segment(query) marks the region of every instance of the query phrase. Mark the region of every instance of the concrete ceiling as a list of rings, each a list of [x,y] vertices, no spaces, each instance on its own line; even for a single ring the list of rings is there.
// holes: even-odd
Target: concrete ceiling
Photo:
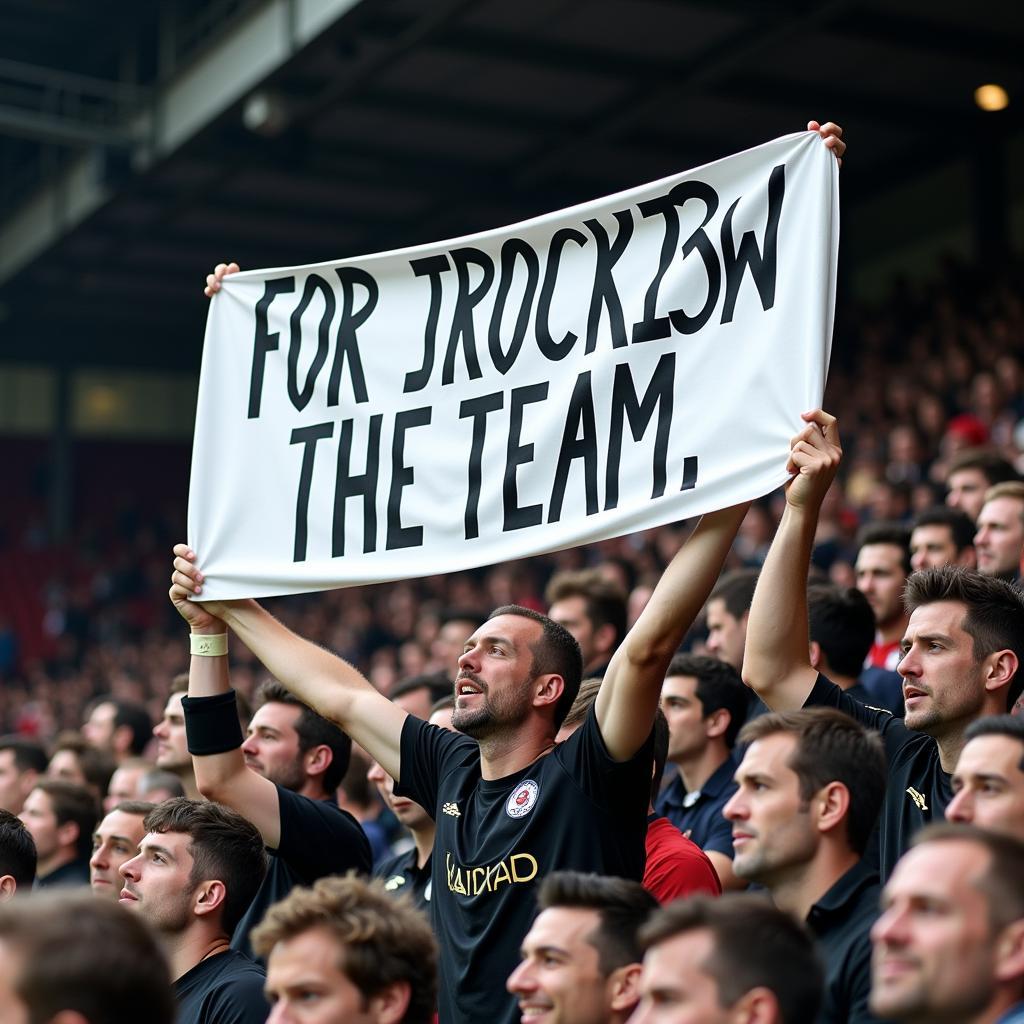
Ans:
[[[810,116],[842,122],[852,148],[843,176],[844,217],[855,222],[857,207],[951,160],[976,160],[996,142],[1020,138],[1024,126],[1024,15],[1019,1],[995,0],[979,8],[951,0],[804,2],[737,0],[216,0],[131,4],[92,0],[0,0],[0,361],[197,368],[205,315],[201,279],[222,258],[253,268],[336,259],[498,226],[668,175],[802,127]],[[973,106],[972,90],[989,80],[1002,83],[1017,100],[1000,115],[983,115]],[[246,101],[260,89],[272,100],[262,134],[242,122]],[[1024,183],[1010,179],[1007,194],[1022,194]]]

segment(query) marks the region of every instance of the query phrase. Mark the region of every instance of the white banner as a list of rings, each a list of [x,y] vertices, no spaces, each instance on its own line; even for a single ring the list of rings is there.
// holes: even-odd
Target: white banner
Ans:
[[[434,574],[513,559],[660,525],[766,494],[784,482],[789,438],[803,426],[798,414],[821,403],[830,347],[838,240],[838,173],[835,159],[815,132],[788,136],[696,170],[499,231],[340,262],[235,274],[211,302],[204,348],[193,455],[188,534],[206,577],[205,599],[270,596]]]

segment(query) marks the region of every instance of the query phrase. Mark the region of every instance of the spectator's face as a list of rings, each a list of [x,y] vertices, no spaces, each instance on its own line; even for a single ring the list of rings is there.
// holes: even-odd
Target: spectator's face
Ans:
[[[600,971],[598,950],[587,939],[600,925],[600,914],[593,909],[560,907],[543,910],[535,920],[522,945],[522,961],[507,980],[507,989],[517,998],[523,1019],[540,1024],[605,1024],[611,1013],[608,979]]]
[[[172,693],[167,700],[162,720],[157,724],[153,731],[157,741],[156,766],[167,771],[179,771],[184,768],[191,769],[191,757],[188,752],[182,705],[183,693]]]
[[[139,913],[159,932],[170,935],[176,934],[186,929],[193,919],[192,902],[196,887],[190,879],[193,862],[189,849],[191,839],[186,833],[148,833],[141,841],[139,852],[121,865],[120,873],[124,881],[120,896],[120,904],[133,912]]]
[[[299,707],[269,700],[257,710],[249,725],[247,738],[241,747],[247,766],[266,778],[288,790],[299,791],[305,785],[307,778],[295,725],[302,712]]]
[[[746,630],[747,616],[743,615],[738,619],[728,612],[724,600],[720,598],[714,598],[707,603],[706,622],[708,633],[706,644],[709,653],[731,665],[739,671],[742,667]]]
[[[21,813],[27,794],[33,789],[39,774],[32,770],[20,771],[15,760],[15,751],[3,749],[0,753],[0,808],[15,814]]]
[[[1024,772],[1021,767],[1024,756],[1024,743],[1011,737],[999,735],[983,735],[970,740],[963,748],[952,778],[954,797],[946,810],[947,820],[970,823],[990,830],[1009,834],[1024,841]]]
[[[810,803],[801,799],[798,775],[787,765],[796,748],[796,737],[786,733],[777,733],[757,740],[749,746],[736,773],[738,789],[723,809],[723,815],[733,824],[734,870],[738,877],[763,884],[770,888],[783,877],[792,877],[794,869],[809,862],[818,850],[819,837],[810,817]]]
[[[902,596],[906,578],[900,548],[891,544],[870,544],[862,547],[858,553],[855,567],[857,588],[865,595],[874,613],[877,624],[882,627],[895,623],[904,615]]]
[[[948,492],[945,504],[964,511],[972,520],[976,521],[984,503],[984,494],[990,485],[983,472],[975,468],[967,468],[953,472],[947,480]]]
[[[18,990],[23,957],[6,941],[0,941],[0,1023],[5,1024],[31,1024],[28,1006],[23,1002]]]
[[[455,667],[464,649],[467,639],[477,627],[477,623],[456,619],[445,623],[440,629],[431,646],[431,655],[438,667],[447,673],[451,673]]]
[[[475,632],[466,643],[465,651],[459,660],[459,671],[455,682],[456,702],[453,724],[459,731],[479,739],[489,734],[493,729],[520,725],[530,713],[534,684],[532,646],[541,639],[542,629],[540,623],[519,615],[502,615],[488,621]]]
[[[912,614],[902,644],[904,653],[897,669],[902,677],[905,706],[905,723],[909,728],[930,734],[942,733],[945,723],[970,720],[981,711],[985,690],[981,676],[982,666],[975,662],[972,639],[961,626],[967,610],[961,602],[942,601],[918,607]]]
[[[910,543],[911,553],[911,566],[913,571],[946,566],[957,563],[958,556],[951,529],[944,524],[930,524],[917,527],[913,530]]]
[[[871,1010],[880,1017],[907,1020],[970,1020],[988,1004],[994,987],[995,937],[990,926],[988,901],[978,886],[990,857],[980,845],[966,840],[926,843],[909,851],[898,863],[882,895],[882,913],[872,929],[873,955]]]
[[[40,789],[33,789],[26,799],[20,818],[32,836],[36,846],[39,863],[46,862],[60,850],[64,843],[50,796]]]
[[[144,835],[143,816],[122,811],[112,811],[106,815],[93,834],[93,851],[90,860],[90,881],[93,892],[98,896],[118,901],[123,884],[120,869],[123,864],[137,855],[139,851],[139,845]]]
[[[89,719],[83,724],[81,732],[86,741],[100,749],[113,751],[114,722],[116,715],[116,707],[110,703],[103,703],[96,706],[91,713]]]
[[[55,752],[51,758],[46,773],[49,778],[64,780],[82,786],[88,785],[76,753],[69,749],[62,749]]]
[[[452,723],[454,709],[449,707],[440,709],[432,713],[429,719],[429,723],[452,732],[456,731]]]
[[[594,624],[587,614],[586,601],[582,596],[574,595],[555,602],[549,609],[548,614],[553,621],[563,626],[580,644],[585,673],[595,659],[603,660],[604,652],[597,647]]]
[[[367,774],[368,780],[375,785],[382,800],[400,822],[412,831],[429,827],[432,820],[421,805],[406,797],[399,797],[394,794],[395,780],[375,761],[371,761]]]
[[[733,1016],[730,1007],[721,1006],[716,980],[701,967],[713,957],[714,949],[712,935],[705,929],[695,929],[672,937],[650,948],[644,958],[641,982],[641,1001],[636,1013],[630,1019],[630,1024],[729,1024],[741,1018]]]
[[[294,937],[278,942],[271,951],[267,962],[266,993],[273,1006],[266,1024],[374,1024],[381,1019],[381,997],[367,998],[338,967],[344,955],[337,940],[323,928],[312,928]]]
[[[147,769],[143,766],[132,766],[123,766],[115,770],[107,789],[107,795],[104,799],[103,804],[105,813],[112,811],[116,805],[124,801],[138,800],[138,786]]]
[[[661,705],[669,727],[669,738],[668,761],[675,762],[699,755],[707,748],[708,740],[702,703],[697,696],[698,679],[692,676],[669,676],[664,681],[661,694]]]
[[[1004,496],[993,499],[985,503],[978,517],[975,541],[978,570],[987,576],[1009,576],[1018,572],[1024,547],[1024,503],[1013,497]]]

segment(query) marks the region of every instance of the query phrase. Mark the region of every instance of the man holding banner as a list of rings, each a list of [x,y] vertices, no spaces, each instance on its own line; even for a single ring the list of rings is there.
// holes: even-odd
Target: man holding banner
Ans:
[[[749,501],[783,483],[793,416],[821,399],[831,327],[837,224],[836,158],[846,149],[837,126],[811,124],[816,137],[791,136],[673,179],[491,234],[327,266],[241,274],[222,264],[208,280],[208,295],[221,290],[208,321],[190,500],[190,544],[176,545],[170,598],[192,629],[192,673],[225,676],[229,627],[285,686],[361,744],[436,821],[432,909],[441,952],[441,1024],[512,1023],[518,1012],[503,987],[534,914],[536,886],[553,870],[573,870],[641,879],[652,761],[651,730],[666,669],[720,571]],[[449,571],[598,539],[703,513],[700,523],[665,571],[650,601],[610,663],[593,710],[573,737],[556,746],[555,735],[578,690],[582,666],[579,645],[565,629],[537,612],[513,605],[500,608],[466,641],[455,683],[455,734],[429,726],[384,698],[354,667],[292,633],[251,598]],[[730,357],[717,360],[693,337],[707,327]],[[820,302],[806,302],[807,286],[820,284]],[[408,343],[422,323],[422,347]]]

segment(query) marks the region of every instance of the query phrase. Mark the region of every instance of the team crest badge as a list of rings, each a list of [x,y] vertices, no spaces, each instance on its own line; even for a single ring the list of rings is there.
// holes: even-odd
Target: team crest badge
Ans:
[[[534,780],[526,779],[511,794],[506,804],[506,812],[510,817],[518,819],[529,813],[535,805],[539,796],[539,786]]]

